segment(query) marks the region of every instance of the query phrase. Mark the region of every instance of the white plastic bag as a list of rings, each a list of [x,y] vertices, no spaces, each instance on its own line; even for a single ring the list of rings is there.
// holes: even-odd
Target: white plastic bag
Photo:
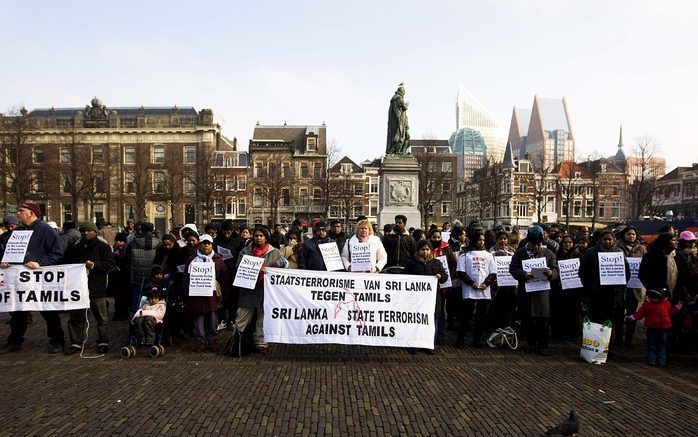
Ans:
[[[607,361],[609,343],[611,338],[612,330],[612,325],[610,321],[606,321],[604,324],[592,323],[589,319],[585,318],[583,322],[583,340],[580,352],[581,358],[590,363],[595,364],[603,364]]]

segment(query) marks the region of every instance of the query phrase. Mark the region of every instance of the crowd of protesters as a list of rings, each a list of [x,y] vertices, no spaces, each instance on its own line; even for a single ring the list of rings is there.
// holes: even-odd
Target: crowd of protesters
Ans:
[[[368,273],[384,272],[435,276],[441,284],[450,279],[451,286],[438,289],[435,312],[436,328],[435,345],[444,344],[446,330],[456,331],[456,347],[464,347],[467,336],[475,349],[481,347],[488,334],[498,328],[512,327],[526,339],[526,351],[547,356],[550,339],[579,340],[583,317],[598,323],[612,322],[614,335],[610,348],[633,346],[637,322],[642,318],[647,329],[648,364],[667,364],[667,349],[674,347],[696,347],[693,320],[698,292],[698,252],[695,233],[665,227],[652,244],[643,244],[634,226],[599,230],[590,235],[584,226],[569,234],[558,225],[535,225],[525,230],[484,229],[479,223],[446,223],[423,229],[408,228],[407,217],[399,215],[379,233],[365,217],[359,217],[353,229],[343,230],[341,221],[306,223],[297,219],[289,227],[282,225],[249,227],[226,220],[218,224],[209,223],[200,231],[195,224],[186,224],[164,235],[158,235],[152,223],[131,221],[118,233],[110,223],[65,222],[60,233],[41,221],[39,206],[29,203],[21,206],[17,215],[3,217],[4,234],[0,235],[0,252],[14,229],[34,229],[24,265],[29,268],[66,263],[82,263],[89,271],[90,310],[97,321],[97,351],[105,354],[109,348],[109,321],[130,319],[139,344],[151,345],[156,325],[167,323],[167,341],[173,342],[192,337],[195,352],[219,351],[218,332],[226,327],[239,333],[251,330],[256,349],[263,354],[267,346],[264,339],[264,276],[266,267],[326,271],[325,262],[319,244],[336,243],[346,271],[352,273],[351,248],[356,243],[369,243],[372,269]],[[79,353],[84,348],[87,311],[72,310],[68,322],[68,344],[57,313],[44,311],[51,352]],[[643,288],[600,284],[598,253],[621,252],[625,257],[642,258],[638,272]],[[188,296],[189,272],[194,263],[212,263],[215,269],[216,291],[211,297]],[[243,255],[265,258],[256,285],[251,289],[232,287],[233,279]],[[551,284],[550,290],[525,292],[526,284],[534,276],[522,266],[526,260],[542,258],[547,262],[543,274]],[[2,352],[20,351],[30,312],[11,313],[11,333]],[[563,289],[559,277],[558,260],[580,259],[581,288]],[[495,258],[503,256],[511,257],[510,272],[518,286],[498,286]]]

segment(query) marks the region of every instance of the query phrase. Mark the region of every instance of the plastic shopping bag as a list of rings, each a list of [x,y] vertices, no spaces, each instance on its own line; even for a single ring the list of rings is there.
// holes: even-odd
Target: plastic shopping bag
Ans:
[[[583,341],[580,353],[581,358],[590,363],[595,364],[603,364],[607,361],[609,343],[611,338],[612,330],[612,326],[611,322],[607,320],[604,324],[593,323],[586,317],[583,322]]]

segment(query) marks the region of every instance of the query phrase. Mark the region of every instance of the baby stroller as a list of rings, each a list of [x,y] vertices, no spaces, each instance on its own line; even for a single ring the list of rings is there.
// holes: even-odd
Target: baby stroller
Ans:
[[[165,353],[165,348],[162,343],[165,335],[165,331],[166,315],[163,323],[155,323],[155,340],[153,344],[148,347],[148,355],[152,358],[162,357]],[[120,353],[122,358],[126,359],[134,357],[136,355],[137,349],[140,345],[136,334],[136,328],[133,323],[129,323],[129,344],[121,349]],[[145,297],[141,301],[141,306],[144,301]]]

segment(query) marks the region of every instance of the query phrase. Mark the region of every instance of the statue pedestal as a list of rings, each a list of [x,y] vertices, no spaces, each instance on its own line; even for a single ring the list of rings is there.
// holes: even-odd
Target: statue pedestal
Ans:
[[[394,216],[400,214],[407,216],[407,227],[421,228],[421,214],[418,208],[419,180],[419,163],[413,155],[386,155],[382,160],[379,171],[380,183],[378,225],[381,230],[385,224],[394,223]]]

